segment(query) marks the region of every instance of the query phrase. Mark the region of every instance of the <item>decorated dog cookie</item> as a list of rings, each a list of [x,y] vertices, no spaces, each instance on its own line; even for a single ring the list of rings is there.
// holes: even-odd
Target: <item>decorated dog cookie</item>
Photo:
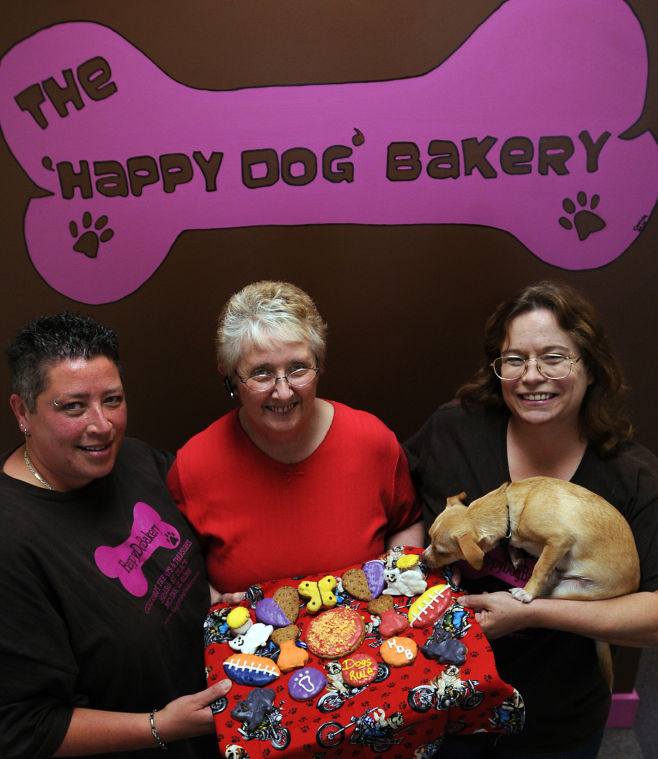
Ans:
[[[284,640],[280,646],[280,653],[277,662],[280,670],[285,673],[297,668],[305,666],[309,658],[309,654],[307,649],[297,645],[295,640]]]
[[[281,648],[282,643],[288,640],[296,641],[299,636],[299,628],[295,625],[288,625],[288,626],[279,628],[274,630],[271,636],[271,641]]]
[[[465,663],[467,650],[465,645],[460,641],[448,637],[445,633],[440,632],[432,635],[420,649],[424,656],[429,659],[437,659],[441,664],[450,663],[460,667]]]
[[[273,594],[273,598],[293,625],[296,621],[299,613],[299,607],[300,601],[298,591],[293,586],[285,585],[276,590]]]
[[[372,600],[372,596],[366,574],[362,569],[356,568],[352,568],[343,573],[342,578],[342,586],[345,591],[355,598],[362,601],[368,601]]]
[[[419,560],[419,556],[415,554],[405,554],[398,559],[396,563],[396,567],[400,569],[401,571],[405,571],[409,569],[413,569],[418,567]]]
[[[255,613],[258,621],[274,627],[284,627],[290,625],[294,621],[289,618],[279,604],[272,597],[268,597],[261,600],[256,604]]]
[[[398,667],[409,665],[415,660],[419,648],[413,639],[406,637],[396,637],[388,638],[382,645],[379,650],[383,660],[391,666]]]
[[[224,670],[229,678],[240,685],[262,686],[271,683],[281,675],[281,671],[275,662],[268,658],[249,654],[234,654],[223,661]]]
[[[383,591],[384,594],[411,596],[424,592],[427,587],[427,583],[419,571],[412,569],[403,572],[397,568],[385,570],[385,577],[387,586]]]
[[[372,599],[375,599],[381,595],[386,584],[384,573],[384,562],[377,560],[373,560],[365,563],[362,568],[366,576]]]
[[[407,617],[397,613],[392,609],[384,611],[381,615],[381,621],[379,627],[379,633],[382,638],[386,638],[393,637],[405,631],[410,626]]]
[[[322,608],[329,609],[335,607],[337,603],[336,597],[333,592],[337,585],[336,578],[331,575],[327,575],[317,582],[309,581],[302,581],[298,587],[298,593],[303,597],[309,599],[306,609],[309,614],[315,614]]]
[[[364,687],[374,681],[378,673],[378,665],[376,660],[370,654],[357,652],[345,658],[342,662],[342,676],[345,683],[354,687]]]
[[[255,688],[248,693],[246,699],[239,702],[230,713],[233,718],[240,722],[246,722],[250,731],[255,730],[262,721],[266,715],[275,710],[273,703],[275,695],[275,691],[271,689],[259,688]]]
[[[253,654],[268,641],[273,630],[272,626],[258,622],[250,626],[244,634],[238,634],[234,639],[229,641],[229,645],[233,650],[248,654]]]
[[[426,627],[432,624],[449,608],[452,603],[452,597],[449,586],[442,584],[438,584],[433,586],[427,590],[417,599],[411,605],[408,613],[409,621],[413,627],[421,628]]]
[[[340,607],[323,612],[311,621],[308,627],[306,635],[306,641],[309,651],[319,657],[329,659],[338,659],[351,653],[359,647],[365,636],[365,622],[358,612],[348,607]]]
[[[232,609],[228,614],[226,621],[230,631],[235,635],[238,635],[246,633],[249,627],[253,624],[248,609],[242,606],[239,606]]]
[[[384,611],[390,610],[394,609],[395,604],[391,595],[383,595],[367,603],[367,609],[370,613],[381,617]]]
[[[327,679],[323,672],[316,668],[312,667],[305,667],[294,674],[289,678],[288,689],[291,697],[297,700],[304,700],[312,698],[320,692],[327,685]]]

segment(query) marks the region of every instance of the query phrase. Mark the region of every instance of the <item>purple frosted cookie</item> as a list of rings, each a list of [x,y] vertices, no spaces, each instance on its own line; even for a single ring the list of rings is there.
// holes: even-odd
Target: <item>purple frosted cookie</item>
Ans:
[[[312,667],[304,667],[296,672],[290,677],[288,685],[289,692],[291,697],[297,700],[306,700],[314,697],[324,688],[327,683],[327,679],[323,672],[316,668]]]
[[[373,560],[365,563],[362,568],[366,576],[371,594],[373,599],[379,597],[382,593],[386,585],[384,574],[384,565],[381,561]]]
[[[282,609],[273,598],[267,597],[258,602],[255,608],[255,613],[257,620],[267,625],[270,625],[276,628],[285,627],[293,623],[286,615]]]
[[[255,730],[262,721],[265,716],[276,710],[273,704],[275,696],[275,691],[271,689],[257,688],[249,692],[245,700],[240,701],[230,713],[233,718],[241,722],[247,722],[249,730]]]
[[[280,676],[281,672],[276,663],[268,658],[249,654],[234,654],[222,662],[224,669],[228,677],[235,682],[242,685],[248,685],[257,687],[269,684]]]

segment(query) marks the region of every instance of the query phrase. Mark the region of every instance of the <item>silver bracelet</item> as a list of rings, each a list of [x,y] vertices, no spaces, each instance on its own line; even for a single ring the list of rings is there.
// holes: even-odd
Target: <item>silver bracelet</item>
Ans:
[[[150,726],[153,737],[157,743],[161,750],[167,750],[167,746],[161,738],[155,726],[154,719],[154,714],[158,709],[153,709],[149,716]]]

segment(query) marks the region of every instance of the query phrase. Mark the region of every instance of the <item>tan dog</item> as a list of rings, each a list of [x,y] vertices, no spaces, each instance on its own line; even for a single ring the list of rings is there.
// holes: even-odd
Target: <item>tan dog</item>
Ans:
[[[465,494],[448,498],[446,508],[435,520],[429,531],[431,543],[422,556],[430,567],[440,567],[463,558],[476,569],[482,569],[484,555],[507,536],[512,547],[525,549],[529,554],[539,557],[525,588],[513,588],[509,590],[519,601],[528,602],[537,596],[590,600],[615,597],[638,590],[640,576],[639,561],[633,536],[627,521],[611,504],[589,490],[569,482],[548,477],[534,477],[504,485],[465,506],[461,501]]]

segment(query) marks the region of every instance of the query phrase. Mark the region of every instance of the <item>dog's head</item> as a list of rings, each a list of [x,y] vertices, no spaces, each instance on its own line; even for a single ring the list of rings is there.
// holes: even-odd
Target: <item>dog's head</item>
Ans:
[[[229,744],[226,748],[225,755],[226,759],[248,759],[248,755],[245,749],[239,745],[233,744]]]
[[[473,501],[467,508],[464,504],[465,493],[449,497],[444,510],[435,520],[429,530],[430,544],[423,554],[424,561],[431,567],[440,567],[462,559],[478,570],[482,568],[485,553],[493,548],[505,534],[505,530],[501,530],[498,516],[502,510],[506,514],[507,494],[508,483],[503,483],[500,487]]]
[[[430,544],[423,553],[423,560],[432,568],[441,567],[458,560],[465,559],[472,566],[477,569],[481,569],[484,556],[484,552],[477,543],[468,514],[468,508],[463,502],[467,494],[463,492],[458,495],[448,497],[444,511],[438,515],[429,530]]]
[[[329,675],[334,676],[339,675],[342,671],[342,665],[336,662],[327,662],[325,666],[327,671]]]

